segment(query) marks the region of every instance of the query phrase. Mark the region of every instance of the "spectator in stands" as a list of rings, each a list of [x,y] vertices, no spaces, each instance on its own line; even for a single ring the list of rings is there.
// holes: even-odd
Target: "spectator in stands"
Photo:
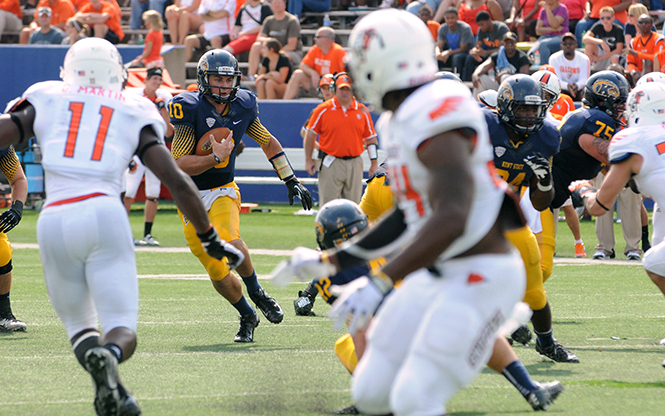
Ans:
[[[626,78],[634,85],[643,73],[653,72],[653,61],[656,54],[663,50],[665,43],[662,37],[656,32],[652,30],[653,24],[653,19],[647,14],[643,14],[638,19],[638,35],[632,39],[630,47],[626,47],[627,63],[627,73]]]
[[[371,116],[367,108],[356,100],[353,94],[351,77],[343,72],[334,78],[335,97],[320,104],[313,111],[307,126],[307,133],[304,139],[305,161],[305,168],[310,175],[314,175],[318,169],[319,206],[323,206],[328,201],[339,198],[344,198],[359,203],[362,195],[363,181],[363,161],[361,156],[366,148],[371,161],[369,172],[370,177],[378,168],[377,139]],[[319,153],[320,165],[316,167],[312,155],[317,135],[319,136]]]
[[[573,34],[569,32],[562,36],[561,47],[561,51],[557,52],[550,57],[550,65],[554,67],[556,74],[560,81],[562,93],[569,95],[575,101],[581,101],[584,95],[584,88],[590,75],[590,69],[591,65],[590,60],[586,55],[576,50],[577,46],[577,40]]]
[[[42,7],[49,7],[52,12],[51,26],[52,25],[64,31],[67,20],[75,15],[76,12],[73,5],[70,0],[40,0],[33,17],[33,21],[27,26],[22,29],[19,38],[19,44],[27,44],[33,32],[38,29],[37,21],[38,17],[38,10]]]
[[[300,34],[301,29],[299,19],[286,11],[286,4],[285,0],[272,0],[270,5],[273,15],[265,19],[261,28],[260,33],[250,50],[248,62],[248,69],[249,79],[252,80],[258,71],[261,58],[261,51],[263,43],[267,37],[271,37],[277,39],[283,46],[281,50],[289,55],[292,65],[295,67],[300,64],[303,56]]]
[[[137,30],[141,28],[142,21],[143,21],[142,17],[144,12],[149,10],[153,10],[159,13],[160,16],[164,16],[166,4],[167,0],[131,0],[130,6],[131,4],[130,28],[133,30]]]
[[[74,18],[70,18],[66,23],[65,28],[65,37],[62,42],[63,45],[72,45],[76,42],[81,39],[87,38],[90,30],[88,26],[78,21]]]
[[[517,37],[513,32],[507,32],[503,38],[503,46],[500,47],[498,52],[493,54],[479,66],[477,67],[472,76],[474,97],[486,90],[497,90],[502,81],[506,78],[516,73],[529,74],[530,63],[525,53],[516,47]]]
[[[143,13],[144,25],[149,31],[145,38],[143,52],[129,63],[130,67],[144,66],[146,68],[160,68],[164,67],[164,60],[161,54],[161,49],[164,42],[164,37],[162,32],[163,28],[163,23],[162,16],[154,10],[149,10]]]
[[[189,35],[190,31],[198,33],[203,21],[198,14],[198,9],[202,0],[175,0],[173,4],[168,6],[165,11],[165,17],[167,21],[171,43],[174,45],[184,45],[185,37]]]
[[[568,10],[569,16],[569,32],[574,33],[578,22],[585,17],[586,13],[586,8],[587,0],[561,0],[560,3],[566,6]]]
[[[61,44],[65,36],[64,31],[52,25],[51,26],[52,12],[49,7],[42,7],[38,9],[38,17],[37,22],[39,29],[33,32],[29,40],[29,44]]]
[[[231,42],[222,48],[237,56],[238,55],[249,51],[258,36],[262,24],[266,18],[272,14],[269,4],[261,0],[248,0],[240,9],[236,17],[235,25],[230,34]]]
[[[88,25],[91,29],[91,36],[96,37],[103,38],[114,44],[118,44],[124,37],[124,33],[121,28],[119,8],[112,3],[101,0],[90,0],[90,3],[83,6],[75,16],[76,19]]]
[[[300,68],[294,71],[293,75],[288,83],[287,88],[284,94],[284,99],[289,100],[297,97],[301,87],[308,96],[315,97],[317,87],[321,76],[326,74],[340,72],[344,71],[344,60],[346,53],[343,47],[335,42],[335,33],[332,28],[324,26],[318,29],[315,36],[315,44],[307,53],[300,64]]]
[[[23,25],[22,22],[23,13],[22,15],[21,6],[18,0],[0,0],[0,38],[5,31],[20,31]]]
[[[586,4],[590,5],[590,9],[587,7],[587,16],[577,23],[574,34],[578,40],[578,47],[582,46],[581,44],[583,36],[599,19],[600,15],[600,11],[603,7],[608,6],[613,7],[615,14],[615,23],[619,24],[623,27],[628,20],[627,10],[633,0],[598,0],[594,2],[590,1]]]
[[[511,9],[510,16],[505,23],[507,24],[511,31],[515,32],[519,41],[522,42],[529,40],[534,41],[537,37],[535,30],[538,15],[541,8],[538,4],[539,0],[514,0],[513,5]]]
[[[491,55],[497,52],[503,44],[503,37],[509,32],[509,28],[503,22],[491,20],[490,14],[485,11],[481,11],[476,15],[476,19],[479,29],[475,46],[469,51],[469,55],[466,59],[463,73],[461,80],[467,82],[472,80],[472,74],[479,65]]]
[[[185,61],[189,63],[192,59],[194,49],[201,50],[205,50],[209,45],[214,49],[220,49],[230,41],[231,20],[235,14],[236,0],[202,0],[198,10],[198,15],[203,19],[203,33],[188,35],[185,39]]]
[[[426,4],[430,6],[434,13],[435,18],[434,18],[437,22],[441,22],[443,18],[437,19],[436,14],[441,6],[444,0],[415,0],[409,1],[407,0],[406,10],[412,14],[417,15],[422,5]],[[386,8],[391,7],[395,0],[384,0],[379,8]],[[450,4],[447,6],[450,7]]]
[[[540,58],[540,62],[535,62],[537,66],[549,63],[549,58],[551,54],[559,51],[562,37],[563,34],[569,32],[568,21],[568,12],[566,6],[559,4],[558,0],[545,0],[540,2],[541,9],[536,26],[536,34],[540,37],[528,52],[528,56],[535,57],[538,51]]]
[[[452,67],[452,72],[459,74],[463,71],[468,52],[474,41],[474,37],[470,27],[466,22],[459,21],[457,8],[451,7],[446,10],[444,17],[446,22],[441,26],[439,31],[435,53],[436,58],[439,62],[440,69],[447,67]]]
[[[331,0],[288,0],[288,12],[296,17],[300,18],[303,11],[307,12],[307,11],[311,12],[320,13],[327,12],[331,10]]]
[[[643,14],[649,14],[648,10],[643,4],[639,3],[637,4],[633,4],[629,7],[628,12],[628,21],[624,28],[624,35],[625,45],[630,45],[632,40],[637,34],[637,21],[639,17]],[[651,30],[656,31],[655,27]]]
[[[583,43],[585,43],[585,53],[591,61],[591,71],[595,72],[607,69],[611,63],[619,63],[619,58],[623,55],[624,41],[623,28],[618,24],[614,23],[614,11],[611,7],[607,6],[601,9],[600,14],[600,21],[593,25],[589,31],[583,36]]]
[[[434,13],[432,9],[429,5],[425,3],[420,8],[417,15],[427,26],[431,33],[433,37],[434,42],[438,41],[437,40],[438,32],[441,26],[439,22],[433,20]]]
[[[458,9],[458,19],[466,23],[470,26],[474,36],[478,35],[478,26],[476,18],[477,14],[483,11],[488,12],[491,16],[491,20],[503,21],[503,12],[501,7],[496,0],[444,0],[439,9],[442,10],[443,18],[445,18],[445,10],[452,6]],[[435,21],[438,15],[440,18],[440,14],[436,14]]]
[[[259,99],[280,99],[283,97],[292,74],[292,68],[290,60],[288,56],[281,52],[281,43],[277,40],[273,38],[269,38],[264,42],[262,52],[263,58],[255,84],[257,95]]]

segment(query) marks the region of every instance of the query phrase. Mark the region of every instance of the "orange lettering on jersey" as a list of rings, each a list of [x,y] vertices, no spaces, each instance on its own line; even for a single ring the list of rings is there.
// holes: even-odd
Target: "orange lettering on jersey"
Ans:
[[[661,154],[665,153],[665,142],[662,142],[658,144],[657,143],[656,148],[659,154]]]
[[[477,274],[472,274],[470,275],[469,276],[467,282],[471,284],[479,283],[484,281],[484,278],[481,276]]]
[[[433,120],[450,112],[451,111],[456,109],[463,100],[462,97],[457,96],[455,97],[449,97],[443,100],[441,104],[431,112],[429,114],[429,119]]]

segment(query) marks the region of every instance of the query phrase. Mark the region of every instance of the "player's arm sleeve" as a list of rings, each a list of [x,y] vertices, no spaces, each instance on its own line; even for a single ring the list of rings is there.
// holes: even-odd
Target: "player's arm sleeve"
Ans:
[[[250,124],[246,131],[246,134],[260,145],[265,147],[270,141],[272,136],[270,132],[262,125],[258,117]]]
[[[10,147],[6,153],[0,158],[0,169],[9,181],[10,183],[14,176],[20,167],[21,167],[19,159],[13,147]]]
[[[172,144],[171,153],[176,160],[183,156],[192,154],[196,144],[195,130],[190,126],[185,124],[176,124],[174,127],[174,136]]]
[[[330,249],[327,254],[336,263],[341,271],[367,262],[373,259],[381,257],[387,257],[403,248],[405,243],[410,239],[410,233],[408,233],[403,213],[399,208],[396,208],[382,220],[366,232],[362,232],[357,236],[343,243],[338,248]]]

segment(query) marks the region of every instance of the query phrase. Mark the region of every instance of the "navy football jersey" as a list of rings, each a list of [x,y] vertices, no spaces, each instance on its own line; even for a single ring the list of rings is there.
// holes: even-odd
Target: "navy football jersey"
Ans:
[[[547,159],[556,154],[559,150],[561,138],[555,125],[545,120],[543,126],[539,132],[529,135],[524,141],[517,143],[511,142],[507,131],[510,127],[501,122],[499,116],[496,112],[486,109],[484,112],[494,152],[494,161],[497,173],[519,194],[522,187],[528,186],[534,171],[525,164],[524,159],[537,152]]]
[[[339,286],[344,285],[360,277],[368,275],[371,269],[370,264],[362,264],[340,272],[333,276],[317,279],[313,279],[312,282],[317,288],[322,297],[327,303],[332,304],[337,298],[331,294],[330,289],[331,285],[337,285]]]
[[[554,157],[553,166],[553,180],[555,191],[555,196],[552,204],[552,208],[559,208],[567,199],[570,195],[568,187],[571,182],[578,180],[590,180],[595,178],[602,168],[602,163],[584,151],[579,144],[579,137],[583,134],[589,134],[610,141],[616,131],[616,124],[612,117],[603,111],[593,108],[583,108],[570,112],[565,116],[559,129],[562,139],[560,152]]]
[[[197,141],[211,130],[222,127],[226,127],[233,131],[233,139],[236,143],[240,141],[248,128],[258,117],[258,103],[255,95],[249,91],[240,89],[235,100],[230,103],[224,115],[217,113],[214,106],[197,91],[181,93],[173,98],[168,105],[171,123],[175,126],[180,125],[186,125],[195,131],[194,144],[191,148],[190,154],[194,154]],[[234,181],[236,149],[234,148],[229,158],[213,168],[192,177],[198,188],[202,190],[219,187]]]

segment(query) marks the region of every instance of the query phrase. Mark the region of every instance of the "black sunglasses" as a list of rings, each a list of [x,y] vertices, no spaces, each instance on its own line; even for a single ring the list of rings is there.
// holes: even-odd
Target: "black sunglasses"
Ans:
[[[638,20],[638,24],[652,24],[652,21],[650,20]]]

